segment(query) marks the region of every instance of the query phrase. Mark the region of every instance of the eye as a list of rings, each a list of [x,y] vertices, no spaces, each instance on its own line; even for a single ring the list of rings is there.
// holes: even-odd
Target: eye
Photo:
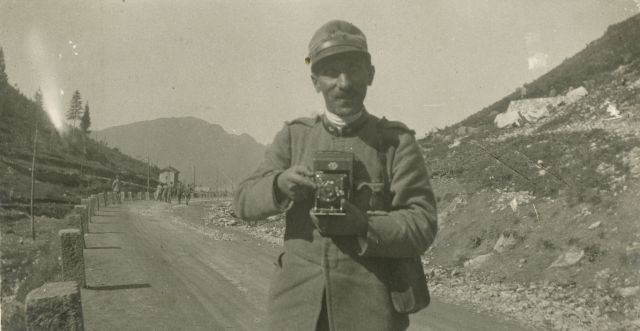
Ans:
[[[333,66],[328,66],[324,68],[323,67],[322,73],[323,75],[331,77],[335,77],[339,76],[340,72],[340,71],[337,67]]]

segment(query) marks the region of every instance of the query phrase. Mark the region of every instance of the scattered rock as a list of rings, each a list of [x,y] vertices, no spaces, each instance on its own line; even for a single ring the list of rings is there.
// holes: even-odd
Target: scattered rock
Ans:
[[[465,262],[464,265],[465,268],[473,269],[477,269],[480,267],[490,259],[493,254],[494,253],[490,253],[486,254],[477,256],[476,257]]]
[[[635,147],[628,152],[623,154],[622,160],[625,165],[628,166],[632,177],[636,178],[640,177],[640,147]]]
[[[578,263],[585,255],[584,250],[580,249],[576,247],[572,247],[566,252],[558,257],[548,268],[561,267],[566,267],[574,265]]]
[[[518,205],[517,197],[516,199],[515,197],[511,200],[510,205],[511,208],[514,212],[517,211]]]
[[[591,230],[598,228],[601,224],[601,221],[597,221],[595,222],[590,225],[589,225],[588,229]]]
[[[506,236],[502,233],[499,238],[493,248],[493,249],[499,253],[502,253],[513,248],[517,244],[517,240],[514,235],[510,234],[511,235]]]
[[[640,291],[640,286],[633,286],[631,287],[626,287],[618,288],[617,291],[619,295],[625,298],[637,295]]]

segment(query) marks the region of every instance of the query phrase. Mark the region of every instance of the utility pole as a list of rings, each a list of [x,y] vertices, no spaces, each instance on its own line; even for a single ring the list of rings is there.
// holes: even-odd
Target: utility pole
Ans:
[[[34,200],[35,178],[35,165],[37,149],[38,131],[38,127],[37,114],[36,112],[34,123],[35,121],[35,128],[33,148],[33,154],[31,172],[31,178],[30,203],[31,225],[32,240],[35,241],[36,237],[35,228],[34,205]]]
[[[150,189],[150,164],[149,155],[147,155],[147,165],[148,169],[147,176],[147,192],[150,192],[149,187]]]
[[[196,168],[194,164],[193,167],[193,185],[195,189],[196,181]]]

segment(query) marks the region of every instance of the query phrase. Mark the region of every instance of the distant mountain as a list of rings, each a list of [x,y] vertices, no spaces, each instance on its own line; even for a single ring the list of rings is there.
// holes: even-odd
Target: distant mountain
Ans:
[[[257,142],[250,136],[246,134],[237,135],[226,132],[220,125],[210,123],[194,117],[184,117],[180,118],[164,118],[140,122],[108,128],[94,133],[94,137],[106,140],[109,146],[116,147],[121,151],[143,160],[148,156],[152,162],[161,166],[172,166],[181,171],[180,177],[183,182],[189,183],[193,182],[193,165],[196,169],[196,183],[213,187],[229,188],[237,183],[254,170],[263,155],[265,146]]]

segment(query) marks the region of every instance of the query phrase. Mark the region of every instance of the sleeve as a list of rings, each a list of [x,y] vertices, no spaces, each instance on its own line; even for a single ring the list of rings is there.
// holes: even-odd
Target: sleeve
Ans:
[[[392,196],[391,209],[387,214],[369,215],[367,237],[358,239],[362,249],[360,255],[374,257],[389,257],[394,258],[419,256],[425,252],[434,241],[437,231],[437,215],[436,204],[425,163],[417,143],[412,134],[405,132],[398,135],[398,144],[387,163],[390,175],[390,189]]]
[[[259,220],[277,214],[281,213],[286,210],[289,201],[278,202],[274,190],[276,183],[277,176],[291,166],[290,138],[289,127],[285,124],[284,128],[277,134],[273,142],[267,149],[263,159],[257,169],[246,179],[240,183],[235,193],[234,202],[235,213],[242,219],[247,220]]]

